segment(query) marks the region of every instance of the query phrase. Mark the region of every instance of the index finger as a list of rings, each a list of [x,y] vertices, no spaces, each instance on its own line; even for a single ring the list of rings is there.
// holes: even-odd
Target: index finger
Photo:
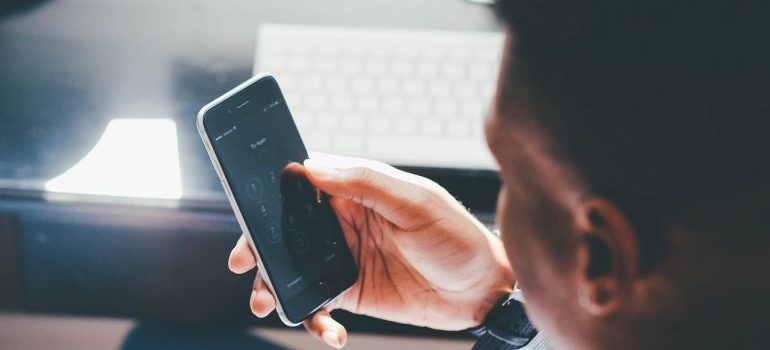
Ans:
[[[432,219],[432,215],[428,208],[444,201],[452,197],[446,191],[430,180],[392,168],[384,164],[364,161],[358,165],[338,164],[311,158],[305,160],[304,164],[309,181],[321,190],[329,195],[349,200],[373,210],[397,226],[407,230],[415,226],[419,226]]]

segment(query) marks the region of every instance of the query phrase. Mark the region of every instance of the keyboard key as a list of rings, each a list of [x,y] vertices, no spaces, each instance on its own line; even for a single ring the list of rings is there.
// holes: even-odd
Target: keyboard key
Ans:
[[[469,69],[469,78],[479,81],[487,81],[493,76],[490,71],[489,67],[483,64],[477,63],[471,65]]]
[[[475,123],[474,124],[471,129],[471,134],[472,138],[480,140],[485,142],[484,123],[482,120],[481,122]]]
[[[382,117],[378,117],[374,118],[370,118],[368,121],[368,130],[372,132],[381,134],[386,133],[390,131],[390,126],[391,121],[389,119]]]
[[[402,136],[407,136],[411,135],[416,132],[417,128],[417,120],[413,118],[398,118],[393,120],[395,131]]]
[[[383,100],[382,111],[387,114],[395,115],[402,114],[405,110],[405,102],[403,99],[396,97],[392,97],[390,98],[386,98]]]
[[[458,97],[462,99],[466,99],[477,98],[476,91],[476,84],[469,81],[457,81],[453,86],[454,96]]]
[[[352,99],[343,95],[335,96],[331,101],[331,112],[338,114],[342,114],[349,113],[353,108],[353,104]]]
[[[456,103],[451,100],[446,100],[442,101],[438,101],[435,105],[435,116],[442,118],[453,118],[457,116],[459,111],[458,112],[459,107]]]
[[[464,137],[470,135],[470,127],[469,123],[463,120],[454,119],[447,121],[447,134],[451,137]]]
[[[410,60],[416,58],[420,51],[420,46],[417,44],[406,44],[402,41],[399,47],[395,51],[396,56],[400,59]]]
[[[376,59],[386,59],[390,57],[392,53],[392,48],[389,46],[373,46],[369,48],[369,50],[365,53],[368,55]]]
[[[308,112],[313,113],[320,113],[324,111],[328,106],[328,100],[322,95],[309,95],[306,100],[306,107]]]
[[[384,61],[377,60],[373,60],[365,63],[365,69],[368,74],[376,75],[380,75],[385,73],[386,71],[386,65]]]
[[[353,115],[341,118],[341,127],[344,131],[352,133],[359,133],[364,131],[364,116],[351,116]]]
[[[462,65],[457,63],[444,63],[442,70],[442,77],[447,79],[458,80],[463,78],[464,73],[464,69]]]
[[[421,95],[425,90],[425,85],[421,80],[417,80],[413,79],[408,80],[404,82],[404,92],[410,96],[414,96]]]
[[[378,83],[378,91],[383,94],[389,95],[396,94],[398,90],[399,85],[397,80],[392,78],[381,78]]]
[[[448,81],[439,80],[432,82],[429,86],[429,92],[432,97],[440,98],[449,96],[450,90],[450,85]]]
[[[357,77],[353,79],[351,89],[352,87],[352,92],[358,95],[369,94],[373,92],[374,88],[374,82],[366,77]]]
[[[448,55],[454,60],[460,62],[472,62],[473,50],[471,47],[461,47],[454,50],[449,51]]]
[[[334,131],[338,127],[339,119],[336,115],[330,114],[325,114],[323,115],[319,115],[316,121],[317,125],[320,130],[329,131]]]
[[[461,108],[461,115],[466,118],[472,118],[470,119],[482,117],[484,112],[484,105],[480,102],[475,101],[477,100],[469,100],[462,103]]]
[[[336,66],[333,59],[325,58],[318,58],[320,59],[316,62],[316,66],[315,68],[318,73],[335,73],[336,67],[335,69]]]
[[[414,116],[420,116],[427,115],[431,114],[430,103],[428,100],[421,97],[417,97],[409,101],[408,108],[408,114]]]
[[[347,90],[347,82],[344,78],[338,77],[334,77],[326,80],[326,86],[327,90],[331,93],[338,94],[345,93]]]
[[[485,101],[490,99],[492,98],[496,88],[495,84],[491,83],[486,83],[482,85],[481,94],[481,99]]]
[[[438,76],[439,68],[436,62],[420,62],[417,66],[417,77],[429,79],[430,78],[434,78]]]
[[[315,133],[311,132],[303,135],[303,140],[309,150],[316,151],[331,151],[331,139],[330,134],[324,133]]]
[[[379,107],[379,100],[372,96],[367,96],[363,97],[358,97],[355,102],[355,107],[356,111],[364,115],[369,115],[377,111]]]
[[[444,124],[442,120],[437,118],[431,117],[425,117],[421,118],[418,118],[419,122],[420,132],[424,135],[430,137],[435,137],[441,135],[443,132],[443,128]]]
[[[406,61],[399,60],[392,63],[391,66],[391,71],[394,76],[402,78],[409,78],[413,72],[413,66]]]
[[[366,54],[366,50],[364,48],[357,46],[345,46],[340,54],[346,57],[348,57],[354,56],[355,57],[360,58],[360,56],[364,56]]]
[[[340,69],[341,73],[351,77],[361,73],[363,70],[363,66],[361,60],[346,59],[341,62]]]
[[[284,75],[277,76],[277,80],[279,83],[282,89],[286,90],[290,89],[294,89],[296,87],[297,83],[296,79],[291,75],[284,74]]]
[[[308,76],[301,80],[301,86],[303,90],[312,93],[312,92],[316,92],[317,93],[321,88],[321,81],[319,77],[315,76]]]
[[[296,73],[297,72],[304,72],[309,71],[310,67],[310,62],[308,59],[302,58],[295,58],[290,61],[289,66],[292,71]]]
[[[499,50],[492,50],[486,49],[488,50],[480,50],[475,52],[475,59],[479,61],[480,62],[484,62],[490,64],[494,64],[495,62],[499,60],[499,54],[500,56]]]
[[[360,135],[356,136],[350,135],[336,134],[333,138],[333,149],[336,153],[349,156],[354,156],[358,155],[363,154],[364,145],[363,140]]]
[[[424,60],[434,62],[439,62],[445,60],[447,56],[446,55],[447,51],[444,50],[439,47],[433,46],[435,47],[430,47],[426,48],[421,51],[422,57]]]

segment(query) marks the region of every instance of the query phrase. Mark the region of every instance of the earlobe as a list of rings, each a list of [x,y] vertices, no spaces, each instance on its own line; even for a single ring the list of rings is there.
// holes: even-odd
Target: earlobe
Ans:
[[[577,257],[577,265],[579,276],[578,304],[590,314],[599,317],[611,314],[621,306],[625,296],[630,294],[631,287],[636,277],[639,256],[637,238],[635,233],[626,217],[613,203],[601,198],[592,198],[582,203],[578,215],[577,222],[580,239]]]

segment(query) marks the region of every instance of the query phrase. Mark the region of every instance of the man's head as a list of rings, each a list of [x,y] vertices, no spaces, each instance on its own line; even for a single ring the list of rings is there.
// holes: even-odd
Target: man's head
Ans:
[[[567,0],[501,0],[496,6],[509,31],[496,97],[487,124],[488,142],[500,165],[503,183],[498,210],[503,239],[522,288],[532,320],[555,344],[570,348],[659,347],[718,343],[752,330],[753,303],[770,300],[770,226],[770,155],[770,57],[765,33],[770,32],[770,15],[766,5],[679,3],[675,1],[598,1],[586,3]],[[697,332],[719,331],[717,337],[691,338]]]

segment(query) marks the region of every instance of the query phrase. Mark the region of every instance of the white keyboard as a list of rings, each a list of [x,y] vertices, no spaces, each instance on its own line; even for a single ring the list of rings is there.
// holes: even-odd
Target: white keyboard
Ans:
[[[309,150],[375,159],[397,165],[483,169],[496,169],[495,164],[485,144],[483,132],[483,117],[493,93],[503,40],[503,33],[375,29],[369,28],[278,25],[263,25],[259,30],[255,60],[255,73],[269,72],[275,75],[284,92],[288,105]]]

